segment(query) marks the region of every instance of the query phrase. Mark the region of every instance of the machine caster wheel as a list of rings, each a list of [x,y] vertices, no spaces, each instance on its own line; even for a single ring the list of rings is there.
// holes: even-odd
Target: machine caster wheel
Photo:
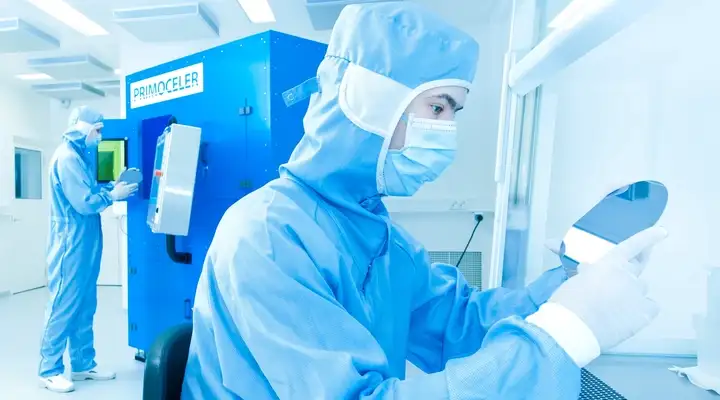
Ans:
[[[135,360],[143,363],[146,361],[145,352],[141,350],[137,350],[135,355],[134,358]]]

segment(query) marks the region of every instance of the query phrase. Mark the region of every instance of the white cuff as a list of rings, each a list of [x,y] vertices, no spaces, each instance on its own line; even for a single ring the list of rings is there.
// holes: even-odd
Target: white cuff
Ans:
[[[569,310],[561,305],[549,302],[542,305],[537,312],[527,317],[526,321],[540,328],[550,335],[575,363],[578,367],[582,368],[601,355],[601,350],[598,342],[592,331],[579,317]]]

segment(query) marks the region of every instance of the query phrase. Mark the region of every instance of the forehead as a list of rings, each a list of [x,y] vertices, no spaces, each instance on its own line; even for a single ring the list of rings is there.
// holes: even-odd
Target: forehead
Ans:
[[[444,86],[446,87],[441,87],[430,89],[422,93],[419,97],[424,98],[438,97],[439,96],[446,95],[452,97],[460,105],[464,104],[467,94],[468,90],[465,88],[457,86]]]

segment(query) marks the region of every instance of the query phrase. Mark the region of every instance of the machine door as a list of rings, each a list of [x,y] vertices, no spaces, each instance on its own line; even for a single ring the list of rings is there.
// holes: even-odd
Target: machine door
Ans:
[[[127,208],[125,202],[118,202],[101,213],[103,236],[103,253],[101,261],[101,269],[97,285],[112,286],[124,286],[127,269]],[[122,171],[128,164],[128,148],[129,138],[128,125],[126,120],[104,120],[103,140],[98,147],[96,178],[101,185],[115,180]]]

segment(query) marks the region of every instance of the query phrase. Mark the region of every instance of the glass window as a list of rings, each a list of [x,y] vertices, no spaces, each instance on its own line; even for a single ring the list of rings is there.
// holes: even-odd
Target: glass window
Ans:
[[[15,150],[15,199],[42,199],[42,154],[40,151],[16,147]]]
[[[97,181],[100,183],[105,183],[116,180],[120,174],[127,166],[127,141],[124,139],[109,139],[101,141],[98,147],[97,172]]]

